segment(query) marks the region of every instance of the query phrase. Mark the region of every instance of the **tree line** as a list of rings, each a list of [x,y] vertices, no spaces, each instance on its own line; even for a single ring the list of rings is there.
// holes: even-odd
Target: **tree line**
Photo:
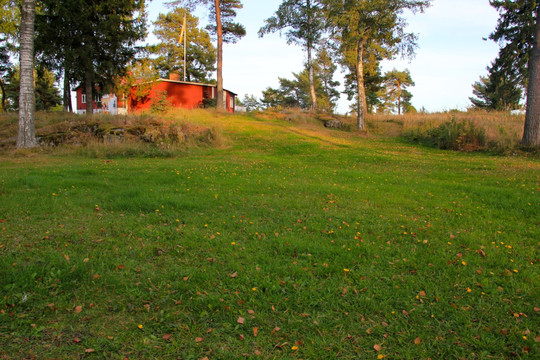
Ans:
[[[31,121],[35,107],[34,76],[35,61],[60,75],[64,82],[64,106],[69,109],[69,91],[73,84],[83,84],[89,101],[93,100],[93,93],[96,86],[102,89],[118,86],[118,79],[130,74],[150,75],[176,71],[185,66],[188,79],[194,81],[209,80],[213,70],[217,69],[218,107],[222,107],[223,81],[222,72],[223,44],[238,41],[245,33],[245,27],[234,21],[237,10],[242,8],[241,0],[178,0],[167,2],[174,10],[159,17],[155,32],[161,43],[152,47],[143,47],[138,45],[147,35],[145,0],[0,0],[0,70],[5,72],[6,54],[19,45],[20,82],[19,107],[20,128],[25,130],[25,118]],[[267,19],[259,32],[260,37],[277,32],[284,34],[288,43],[299,45],[307,56],[305,68],[291,79],[280,79],[279,89],[266,89],[260,102],[266,106],[281,104],[308,108],[314,111],[333,111],[338,94],[333,74],[338,64],[346,70],[345,86],[349,99],[353,100],[358,129],[365,130],[365,114],[374,109],[399,113],[412,110],[411,95],[406,88],[414,84],[408,72],[394,70],[381,75],[380,61],[398,56],[412,56],[417,46],[417,35],[406,31],[407,25],[405,14],[425,11],[432,0],[283,0],[275,13]],[[528,97],[525,145],[539,145],[538,125],[540,114],[540,97],[532,95],[538,93],[539,29],[539,2],[527,0],[490,0],[491,4],[499,9],[501,15],[498,26],[491,38],[501,43],[501,52],[490,68],[490,75],[474,86],[479,95],[493,88],[503,92],[507,83],[519,83],[522,89],[526,88]],[[180,20],[185,14],[190,34],[188,66],[178,61],[183,45],[174,39],[179,29]],[[204,29],[198,28],[198,20],[190,13],[198,6],[206,7],[210,14],[210,25]],[[217,46],[213,47],[210,35],[216,36]],[[511,102],[512,96],[505,96],[506,102]],[[29,137],[29,147],[36,142]]]

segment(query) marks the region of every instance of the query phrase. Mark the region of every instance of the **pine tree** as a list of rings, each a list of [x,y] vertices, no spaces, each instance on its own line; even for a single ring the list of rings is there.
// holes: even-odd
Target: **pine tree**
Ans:
[[[266,25],[259,30],[259,36],[261,37],[267,34],[286,29],[285,36],[289,44],[297,44],[305,48],[307,55],[307,65],[309,73],[309,80],[312,111],[317,111],[317,96],[315,86],[315,79],[313,63],[312,61],[313,53],[321,39],[325,24],[322,20],[323,13],[320,1],[314,0],[285,0],[279,7],[274,16],[269,18],[265,21]]]
[[[237,15],[236,10],[243,8],[240,0],[176,0],[168,3],[173,6],[183,5],[190,10],[199,5],[210,7],[212,17],[215,25],[209,25],[208,29],[217,36],[217,109],[221,111],[225,110],[225,105],[223,93],[223,43],[235,43],[246,34],[245,28],[240,24],[233,21]]]
[[[214,66],[216,59],[215,49],[211,42],[210,36],[207,31],[199,28],[199,19],[191,14],[184,8],[176,8],[167,14],[160,14],[157,20],[154,24],[155,28],[154,33],[161,43],[151,47],[151,51],[158,56],[155,62],[163,77],[165,77],[172,72],[184,73],[184,42],[179,40],[182,30],[184,15],[186,16],[186,30],[187,38],[186,81],[208,82],[210,78],[210,73],[216,70]]]
[[[481,76],[479,81],[475,82],[473,85],[473,93],[474,97],[469,98],[474,107],[480,109],[502,111],[508,111],[520,108],[520,103],[523,93],[520,87],[516,86],[516,83],[505,77],[490,73],[488,76]]]
[[[393,108],[397,110],[398,115],[401,115],[405,109],[403,105],[404,103],[404,95],[407,95],[408,98],[410,94],[409,92],[405,93],[405,92],[409,86],[414,86],[415,84],[412,78],[408,69],[401,71],[394,69],[393,70],[386,72],[384,76],[384,81],[386,88],[386,93],[388,97],[388,100],[394,104]],[[409,100],[409,106],[410,104],[410,98]]]
[[[399,52],[404,55],[413,55],[416,44],[416,35],[405,32],[406,24],[403,14],[405,10],[414,12],[423,10],[430,5],[430,0],[324,0],[328,14],[334,30],[335,38],[341,49],[342,62],[347,65],[349,69],[354,70],[358,102],[357,103],[357,127],[361,130],[365,129],[365,115],[367,106],[365,80],[364,61],[370,51],[375,53],[378,58],[391,58]]]
[[[499,42],[501,46],[498,57],[495,62],[498,71],[508,78],[517,79],[522,86],[527,89],[527,98],[526,119],[522,143],[526,146],[540,147],[540,2],[533,0],[491,0],[490,4],[499,11],[500,17],[495,31],[490,35],[490,39]]]
[[[313,68],[316,75],[321,84],[320,94],[318,96],[318,109],[331,113],[333,112],[340,97],[340,93],[337,88],[340,84],[339,82],[334,80],[334,76],[337,69],[337,66],[334,61],[328,48],[323,46],[319,50],[316,57]]]

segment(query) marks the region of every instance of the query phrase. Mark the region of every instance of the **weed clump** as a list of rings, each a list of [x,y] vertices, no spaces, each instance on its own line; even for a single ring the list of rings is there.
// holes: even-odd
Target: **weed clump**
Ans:
[[[448,121],[436,127],[425,130],[418,129],[410,131],[406,136],[413,141],[426,145],[446,150],[452,150],[470,152],[485,149],[487,144],[485,129],[478,127],[470,120],[457,120],[454,118],[450,121]]]

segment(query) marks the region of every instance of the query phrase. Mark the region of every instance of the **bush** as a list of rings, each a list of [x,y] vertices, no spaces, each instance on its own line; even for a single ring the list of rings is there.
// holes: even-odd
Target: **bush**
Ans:
[[[485,148],[486,144],[486,134],[484,129],[477,127],[471,120],[462,120],[458,121],[455,118],[442,124],[437,127],[429,129],[424,132],[419,129],[408,134],[408,136],[411,140],[442,149],[462,151],[477,151]]]

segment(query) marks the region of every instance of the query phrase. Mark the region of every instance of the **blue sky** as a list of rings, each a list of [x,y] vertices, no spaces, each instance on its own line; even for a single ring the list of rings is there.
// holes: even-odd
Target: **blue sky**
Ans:
[[[413,105],[419,109],[423,107],[429,111],[440,111],[458,108],[465,109],[470,103],[468,99],[472,94],[472,85],[482,75],[486,75],[486,67],[497,55],[498,45],[491,41],[483,41],[494,29],[499,15],[489,4],[489,0],[434,0],[431,7],[423,14],[408,15],[409,31],[417,34],[419,38],[416,56],[410,60],[397,59],[383,62],[383,71],[389,70],[395,67],[399,70],[409,69],[416,86],[410,89],[413,94]],[[253,94],[260,98],[262,90],[268,87],[279,87],[278,77],[292,78],[292,72],[302,71],[305,55],[299,47],[286,44],[286,40],[277,34],[265,36],[262,40],[256,35],[265,19],[273,15],[282,0],[243,0],[244,8],[238,12],[237,20],[246,27],[247,35],[238,44],[227,44],[224,48],[224,87],[238,93],[241,99],[246,94]],[[163,5],[168,0],[152,0],[148,5],[149,21],[154,21],[160,13],[165,13],[170,10]],[[344,95],[338,105],[338,112],[347,112],[349,105]],[[196,14],[204,24],[208,18],[208,11],[200,8]],[[343,75],[339,70],[336,74],[336,80],[341,80]],[[147,41],[154,42],[151,35]]]

